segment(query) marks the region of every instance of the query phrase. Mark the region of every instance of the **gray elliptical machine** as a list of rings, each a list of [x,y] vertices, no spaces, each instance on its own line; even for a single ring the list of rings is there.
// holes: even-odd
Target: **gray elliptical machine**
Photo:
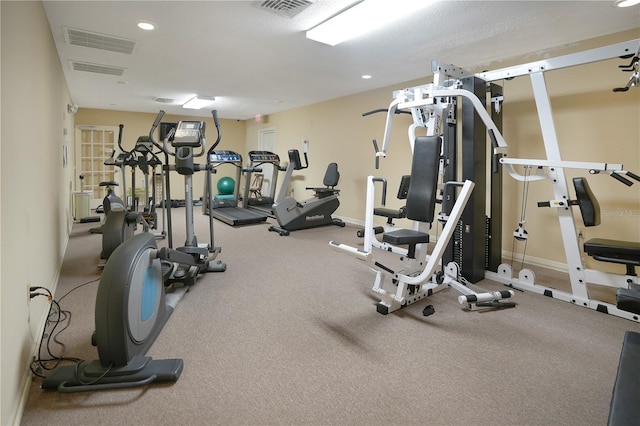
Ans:
[[[158,382],[177,381],[183,369],[183,359],[155,360],[145,355],[180,300],[195,282],[197,275],[207,272],[224,272],[227,266],[220,261],[212,262],[221,250],[214,245],[212,222],[210,218],[210,244],[199,244],[194,233],[192,186],[192,174],[207,169],[207,165],[194,163],[194,158],[205,154],[204,121],[181,121],[175,130],[169,133],[162,147],[165,154],[165,170],[173,169],[185,177],[185,195],[186,239],[185,246],[173,250],[169,237],[169,247],[158,249],[154,236],[149,233],[137,234],[116,248],[106,263],[97,292],[95,314],[95,332],[91,341],[98,349],[99,359],[88,363],[62,366],[43,381],[42,388],[67,392],[92,391],[136,387]],[[150,132],[150,140],[157,146],[153,134],[165,112],[160,111]],[[168,167],[168,156],[175,156],[175,166]],[[219,126],[216,111],[212,111],[217,130]],[[174,135],[172,150],[168,146],[168,140]],[[169,219],[168,232],[171,237],[171,223]],[[220,136],[211,149],[219,143]]]

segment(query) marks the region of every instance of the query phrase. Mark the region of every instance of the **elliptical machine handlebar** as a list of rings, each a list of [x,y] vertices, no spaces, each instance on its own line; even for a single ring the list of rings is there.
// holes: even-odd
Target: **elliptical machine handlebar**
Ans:
[[[155,131],[164,115],[165,115],[165,111],[161,110],[160,110],[154,122],[153,123],[149,133],[149,138],[153,145],[157,147],[159,149],[163,151],[162,146],[156,141],[155,136]]]
[[[154,135],[155,130],[158,126],[159,125],[161,120],[165,114],[165,110],[160,110],[153,124],[152,125],[149,135],[150,139],[155,142]]]
[[[117,142],[118,146],[123,153],[129,152],[122,147],[122,138],[124,125],[123,124],[119,124],[119,133]]]
[[[222,136],[221,129],[217,113],[217,110],[212,110],[211,113],[213,118],[217,133],[217,137],[215,142],[213,143],[211,147],[207,152],[207,158],[208,158],[210,154],[214,151],[220,142]]]
[[[122,138],[124,125],[119,123],[119,133],[117,141],[117,144],[121,153],[117,154],[118,150],[114,148],[109,158],[106,159],[103,163],[104,165],[111,166],[121,167],[128,166],[135,166],[135,159],[136,159],[134,154],[135,148],[130,151],[125,150],[122,146]]]

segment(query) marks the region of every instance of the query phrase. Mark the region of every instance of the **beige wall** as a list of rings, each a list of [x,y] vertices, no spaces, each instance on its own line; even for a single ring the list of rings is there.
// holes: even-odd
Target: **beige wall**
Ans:
[[[366,177],[371,174],[387,177],[391,193],[395,194],[402,174],[410,174],[410,152],[406,129],[411,122],[410,117],[405,115],[398,116],[394,123],[392,143],[389,152],[389,157],[381,162],[380,169],[376,171],[374,164],[374,154],[372,139],[377,139],[381,147],[386,117],[385,113],[362,117],[362,113],[373,109],[386,108],[391,100],[391,91],[401,86],[381,89],[329,101],[275,114],[271,114],[267,124],[247,120],[247,150],[258,148],[258,130],[266,128],[274,128],[276,132],[276,140],[277,152],[283,159],[287,159],[287,150],[293,148],[301,150],[301,141],[305,139],[309,140],[309,168],[293,175],[298,177],[292,181],[295,197],[300,199],[312,196],[312,192],[305,190],[306,186],[321,186],[328,162],[337,162],[341,176],[338,187],[341,191],[340,197],[341,205],[335,215],[358,221],[364,220],[364,206],[366,195]]]
[[[71,224],[71,210],[70,189],[73,173],[71,165],[63,166],[63,146],[68,146],[69,161],[73,158],[73,117],[67,114],[66,105],[71,102],[60,64],[41,2],[15,2],[1,1],[0,5],[1,15],[1,87],[2,120],[1,139],[1,239],[2,267],[0,279],[1,327],[1,403],[0,425],[12,424],[18,421],[22,407],[21,397],[30,380],[29,362],[36,349],[49,305],[42,296],[28,302],[27,291],[28,285],[45,287],[54,291]]]
[[[406,129],[411,120],[406,116],[398,116],[394,121],[392,144],[387,159],[381,161],[381,170],[375,171],[371,139],[376,138],[381,145],[385,118],[384,114],[361,117],[362,112],[388,106],[394,90],[431,82],[427,78],[270,115],[266,124],[247,120],[247,149],[254,149],[258,142],[258,130],[266,128],[275,128],[278,153],[285,158],[288,147],[299,148],[301,139],[310,139],[310,168],[301,172],[304,177],[291,183],[297,197],[306,194],[303,187],[321,183],[327,162],[338,162],[341,175],[341,205],[336,215],[360,221],[364,221],[365,179],[368,174],[386,177],[389,182],[390,198],[395,196],[401,175],[410,171],[410,155]],[[630,74],[621,72],[617,67],[626,61],[615,59],[546,73],[561,153],[564,160],[623,163],[626,169],[638,173],[640,169],[640,127],[637,120],[640,115],[640,90],[613,94],[612,88],[626,84]],[[503,134],[509,146],[509,156],[544,159],[545,154],[529,77],[520,78],[503,82],[505,95]],[[590,177],[589,181],[600,201],[603,215],[602,226],[583,230],[584,238],[601,237],[640,240],[638,221],[640,214],[640,183],[629,188],[603,175]],[[556,211],[537,208],[537,202],[553,198],[552,186],[546,181],[530,185],[525,226],[530,235],[526,251],[528,258],[534,262],[560,267],[565,260]],[[504,174],[503,251],[512,251],[513,233],[520,217],[523,186]],[[553,56],[561,55],[638,38],[638,29],[579,43],[567,49],[553,51]],[[550,56],[540,53],[489,65],[488,70],[539,60]],[[586,259],[588,266],[622,272],[621,268]],[[587,171],[566,170],[568,178]],[[574,208],[577,224],[583,228],[578,210]],[[515,252],[522,253],[524,245],[516,243]],[[395,207],[401,204],[392,198],[389,204]]]
[[[42,285],[54,291],[71,223],[71,192],[75,186],[73,135],[74,125],[125,125],[125,145],[148,132],[156,114],[80,109],[75,117],[66,114],[66,104],[71,102],[43,9],[39,2],[3,2],[0,9],[2,21],[2,103],[0,207],[2,268],[0,272],[1,333],[1,425],[18,422],[21,410],[20,400],[30,378],[28,367],[45,318],[47,305],[42,299],[26,300],[27,285]],[[342,217],[363,221],[366,175],[373,174],[387,177],[393,195],[401,175],[409,172],[410,156],[406,133],[409,117],[398,116],[394,122],[393,142],[380,170],[375,171],[371,138],[382,139],[385,115],[361,117],[361,112],[388,106],[393,90],[430,81],[426,78],[270,115],[269,122],[222,120],[223,138],[219,148],[235,150],[243,154],[258,147],[258,129],[276,129],[277,152],[285,159],[288,148],[299,148],[302,138],[310,141],[310,166],[293,182],[296,198],[308,194],[303,188],[321,183],[327,163],[337,161],[341,172],[341,206],[336,214]],[[561,151],[565,159],[622,162],[630,170],[640,173],[639,139],[640,94],[637,90],[613,95],[611,87],[625,85],[628,75],[617,70],[617,60],[550,73],[548,77]],[[603,210],[603,225],[583,231],[587,238],[598,236],[639,241],[640,184],[627,188],[605,176],[589,177]],[[526,77],[506,82],[504,133],[512,156],[544,157],[537,119]],[[536,208],[536,202],[551,198],[551,186],[544,182],[531,185],[526,226],[530,234],[528,254],[549,262],[564,262],[555,215],[552,210]],[[523,186],[505,177],[505,233],[509,235],[516,226]],[[639,37],[640,31],[636,30],[574,45],[553,55],[577,51]],[[488,66],[494,68],[540,59],[539,55],[530,55],[516,60]],[[215,135],[212,119],[207,121],[209,143],[213,142]],[[70,164],[63,168],[62,153],[64,145],[68,147]],[[202,193],[202,180],[196,178],[194,194]],[[512,240],[505,235],[505,250],[510,250]],[[182,117],[166,116],[163,121],[177,121]]]
[[[138,137],[147,135],[158,113],[144,113],[80,108],[75,117],[76,127],[92,125],[101,126],[113,126],[124,125],[122,142],[123,148],[129,150],[133,148]],[[245,126],[244,121],[220,119],[222,138],[217,149],[238,151],[244,158],[245,152]],[[212,118],[205,119],[167,114],[162,118],[162,122],[176,123],[181,120],[204,120],[206,124],[206,140],[208,149],[216,140],[216,129]],[[171,173],[171,199],[184,199],[183,178],[176,173]],[[193,180],[194,185],[193,194],[196,199],[203,195],[205,173],[197,173]],[[227,176],[235,177],[236,169],[230,166],[220,167],[218,171],[212,178],[214,189],[218,179]],[[138,170],[137,177],[137,185],[140,185],[143,176]],[[203,156],[196,159],[196,163],[205,163],[207,158]],[[127,185],[130,190],[130,174],[127,174]],[[117,195],[122,196],[121,189],[116,189]],[[159,140],[159,131],[156,131],[156,140]],[[125,173],[130,173],[129,167]],[[169,160],[173,165],[173,159]],[[79,186],[79,181],[75,184]]]
[[[614,59],[546,73],[547,88],[550,94],[554,120],[561,155],[564,160],[622,163],[625,169],[637,174],[640,169],[640,126],[637,121],[640,116],[640,91],[634,90],[623,93],[613,93],[612,88],[626,85],[630,74],[621,72],[617,67],[628,60]],[[586,240],[594,237],[640,241],[640,182],[628,187],[605,175],[590,176],[586,170],[565,169],[570,192],[573,197],[572,177],[585,176],[600,203],[602,214],[602,225],[585,229],[577,207],[573,209],[577,225]],[[535,105],[531,100],[531,84],[527,77],[505,82],[504,135],[511,148],[510,156],[529,158],[546,158]],[[529,188],[525,227],[530,235],[526,250],[527,256],[550,262],[566,263],[557,215],[553,209],[537,207],[537,202],[553,199],[553,191],[548,181],[531,184]],[[507,177],[504,182],[505,196],[503,248],[510,251],[512,246],[512,232],[517,226],[523,195],[523,185]],[[636,30],[600,39],[595,43],[586,42],[574,47],[572,52],[640,37],[640,31]],[[595,261],[588,256],[583,256],[588,267],[622,273],[625,267]],[[516,244],[515,252],[522,253],[524,244]],[[532,57],[530,61],[542,58]]]

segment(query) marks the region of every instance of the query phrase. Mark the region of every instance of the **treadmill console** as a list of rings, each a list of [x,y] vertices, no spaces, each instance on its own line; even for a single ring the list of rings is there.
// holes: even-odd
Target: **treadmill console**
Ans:
[[[250,151],[248,154],[249,158],[252,163],[273,163],[278,164],[280,161],[279,157],[277,154],[267,151]]]
[[[215,150],[211,152],[210,151],[208,159],[209,163],[242,163],[242,156],[236,152],[228,150]]]
[[[205,124],[203,121],[180,121],[177,126],[172,143],[173,147],[197,147],[202,145],[201,139],[204,138]]]

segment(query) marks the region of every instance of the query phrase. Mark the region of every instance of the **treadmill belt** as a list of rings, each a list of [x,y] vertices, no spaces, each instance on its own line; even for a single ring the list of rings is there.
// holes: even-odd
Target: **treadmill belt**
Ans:
[[[216,208],[212,209],[212,217],[232,226],[239,226],[264,222],[267,220],[267,216],[263,215],[251,210],[235,207],[224,207],[220,208]]]

